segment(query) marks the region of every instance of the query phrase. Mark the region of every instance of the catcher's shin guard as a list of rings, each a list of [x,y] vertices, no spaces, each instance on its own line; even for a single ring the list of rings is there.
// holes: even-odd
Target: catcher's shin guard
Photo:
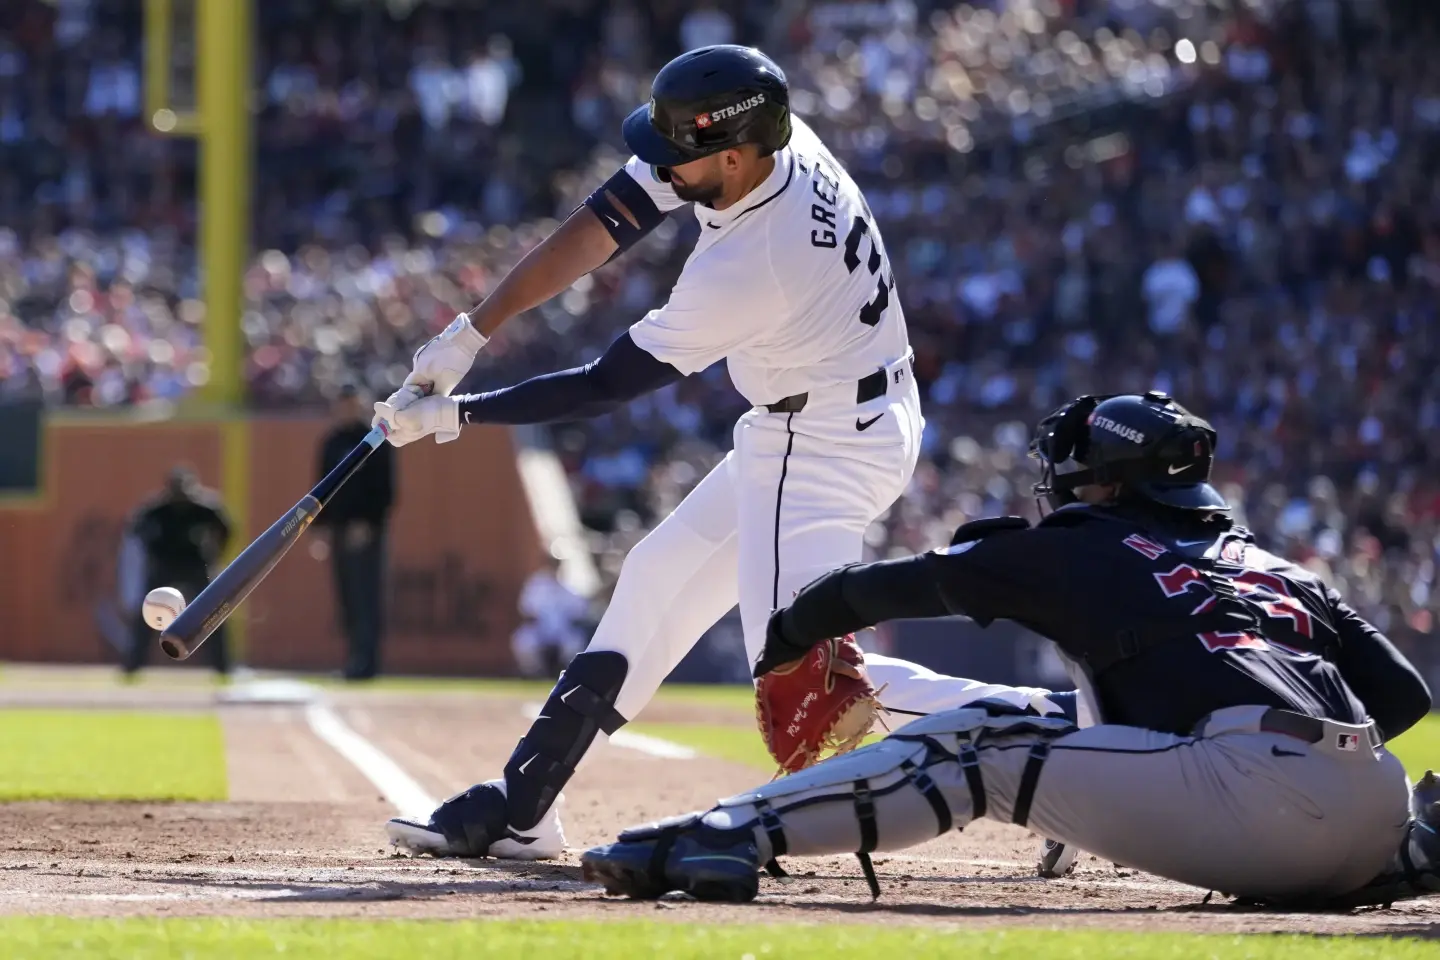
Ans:
[[[552,806],[600,731],[611,735],[628,721],[614,707],[628,673],[628,662],[623,654],[614,651],[586,652],[576,655],[560,677],[531,728],[518,743],[504,769],[509,824],[522,831],[532,829]]]
[[[991,740],[1025,735],[1034,742],[1010,819],[1024,826],[1050,741],[1077,729],[1064,717],[1037,717],[1019,713],[998,715],[981,706],[942,712],[910,723],[881,741],[725,800],[702,818],[705,825],[722,831],[751,828],[763,861],[788,854],[813,855],[850,851],[857,853],[874,897],[880,893],[867,855],[876,850],[894,850],[916,845],[987,814],[990,808],[977,747]]]

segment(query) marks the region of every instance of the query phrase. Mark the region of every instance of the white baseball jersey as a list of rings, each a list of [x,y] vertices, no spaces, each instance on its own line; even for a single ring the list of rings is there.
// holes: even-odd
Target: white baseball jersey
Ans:
[[[880,232],[857,185],[805,122],[795,118],[791,143],[777,154],[773,173],[745,198],[721,212],[695,203],[694,208],[702,232],[666,304],[635,323],[629,332],[635,344],[688,376],[726,358],[732,382],[746,399],[759,407],[793,395],[862,378],[906,355],[909,339]],[[624,168],[663,212],[683,204],[670,185],[657,179],[649,166],[632,157]]]

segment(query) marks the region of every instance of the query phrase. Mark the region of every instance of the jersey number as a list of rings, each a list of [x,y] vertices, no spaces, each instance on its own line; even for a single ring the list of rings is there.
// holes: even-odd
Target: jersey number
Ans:
[[[863,237],[871,236],[870,252],[866,262],[866,267],[872,276],[880,273],[876,296],[859,311],[859,319],[865,325],[876,326],[890,303],[890,292],[894,285],[894,279],[884,256],[876,243],[870,224],[864,217],[855,216],[845,242],[844,261],[848,271],[853,274],[860,266],[859,250]]]
[[[1300,601],[1292,595],[1284,578],[1262,571],[1246,569],[1230,578],[1239,594],[1251,597],[1272,618],[1289,620],[1296,633],[1308,639],[1313,638],[1313,617]],[[1207,595],[1191,612],[1192,616],[1210,610],[1216,600],[1203,575],[1193,566],[1182,564],[1167,572],[1153,574],[1167,597],[1178,597],[1197,585]],[[1209,652],[1240,647],[1262,649],[1267,646],[1267,641],[1244,632],[1209,632],[1198,636]],[[1270,640],[1270,644],[1297,655],[1306,655],[1307,651],[1292,648]]]

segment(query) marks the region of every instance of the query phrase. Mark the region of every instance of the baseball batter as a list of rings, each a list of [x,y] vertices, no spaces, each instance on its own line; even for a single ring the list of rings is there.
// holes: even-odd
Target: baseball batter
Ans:
[[[785,75],[759,50],[727,45],[687,52],[663,68],[654,81],[651,102],[628,116],[622,134],[635,155],[502,280],[489,298],[420,350],[404,387],[376,409],[397,446],[433,434],[440,443],[457,437],[464,423],[537,423],[593,416],[725,360],[734,385],[754,406],[734,427],[733,451],[628,555],[606,614],[586,650],[573,658],[532,728],[517,745],[501,779],[479,784],[447,800],[423,823],[401,818],[387,825],[392,842],[411,851],[445,855],[545,858],[560,854],[564,841],[555,807],[563,787],[599,733],[611,734],[641,709],[700,636],[738,601],[750,662],[760,657],[770,612],[826,570],[862,558],[864,530],[904,491],[916,464],[923,425],[906,327],[880,230],[855,183],[812,131],[791,113]],[[701,234],[666,304],[644,316],[592,363],[480,395],[450,396],[491,333],[507,319],[552,297],[639,241],[671,211],[692,203]],[[941,676],[904,661],[869,656],[866,664],[888,707],[922,714],[989,695],[1053,711],[1044,691],[994,687]]]
[[[1431,707],[1431,697],[1414,666],[1313,573],[1260,548],[1208,482],[1216,434],[1210,426],[1158,392],[1143,396],[1081,397],[1042,421],[1031,449],[1045,470],[1036,488],[1056,509],[1034,528],[1018,517],[977,521],[959,529],[950,547],[915,557],[847,567],[813,582],[773,618],[758,674],[801,657],[820,641],[887,619],[967,614],[982,623],[1004,618],[1025,624],[1055,642],[1101,721],[1083,730],[1063,718],[1027,716],[988,704],[944,712],[910,723],[880,742],[724,801],[711,811],[636,830],[581,857],[587,874],[613,891],[646,898],[679,888],[705,899],[747,900],[757,891],[757,867],[785,854],[859,853],[874,895],[880,894],[867,854],[913,846],[984,816],[1021,825],[1111,860],[1210,890],[1271,903],[1344,906],[1386,902],[1440,890],[1440,779],[1429,773],[1411,792],[1403,767],[1383,744],[1415,724]]]

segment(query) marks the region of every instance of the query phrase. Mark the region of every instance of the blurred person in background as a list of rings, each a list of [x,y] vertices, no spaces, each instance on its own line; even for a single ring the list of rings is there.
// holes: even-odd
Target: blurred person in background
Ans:
[[[587,599],[559,580],[560,560],[552,554],[547,554],[542,566],[527,579],[519,598],[519,611],[523,619],[512,638],[512,651],[521,674],[530,678],[558,678],[565,665],[584,648],[589,638],[585,628],[590,606]]]
[[[231,526],[218,494],[202,485],[191,468],[182,464],[171,469],[163,490],[137,508],[126,534],[133,558],[143,563],[143,577],[131,571],[121,571],[122,590],[131,597],[166,585],[179,590],[189,603],[207,586],[230,537]],[[121,664],[124,675],[131,679],[145,663],[158,632],[145,623],[137,602],[133,608],[131,645]],[[223,623],[204,646],[211,664],[221,677],[229,676],[230,666],[227,629]],[[143,590],[124,589],[124,585],[143,581]]]
[[[378,676],[383,629],[387,522],[394,503],[394,461],[392,448],[382,444],[317,517],[315,525],[328,532],[336,593],[336,603],[348,652],[342,676],[348,680],[368,680]],[[317,481],[330,472],[368,433],[368,402],[353,385],[342,386],[333,408],[334,423],[321,442],[316,475]]]

